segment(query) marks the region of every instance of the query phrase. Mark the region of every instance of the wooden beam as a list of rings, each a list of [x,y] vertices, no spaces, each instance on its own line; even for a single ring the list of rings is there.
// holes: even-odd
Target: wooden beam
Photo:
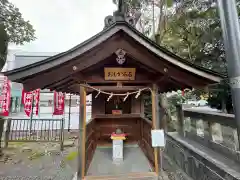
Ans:
[[[86,91],[84,87],[82,86],[80,86],[80,97],[79,114],[79,129],[80,135],[79,133],[78,154],[78,170],[77,175],[78,179],[83,179],[85,175],[85,169],[86,163],[85,165],[86,157],[85,158],[86,151],[85,147],[86,139]]]
[[[58,81],[71,75],[75,74],[92,66],[96,64],[110,56],[116,49],[124,47],[127,52],[128,56],[132,57],[142,64],[143,64],[159,73],[166,74],[164,70],[166,68],[168,69],[167,73],[174,79],[180,82],[186,83],[190,87],[198,87],[204,85],[204,83],[208,84],[208,82],[200,77],[195,75],[190,72],[187,72],[178,67],[174,65],[170,64],[163,59],[162,60],[153,54],[148,52],[140,46],[133,45],[129,42],[125,40],[119,38],[117,42],[115,37],[115,40],[109,40],[105,42],[103,46],[99,45],[86,54],[82,55],[78,58],[72,60],[67,63],[53,69],[44,71],[40,74],[34,75],[35,77],[31,76],[23,82],[26,85],[24,87],[28,90],[32,90],[38,88],[42,88],[50,84],[54,81]],[[76,70],[73,70],[73,66],[76,66]]]
[[[100,68],[102,69],[97,70],[84,73],[84,75],[80,73],[72,75],[74,76],[72,77],[78,78],[76,79],[82,80],[88,83],[108,83],[119,82],[117,81],[111,81],[107,80],[107,82],[102,75],[104,71],[104,68]],[[143,73],[145,72],[138,73],[138,71],[137,71],[135,80],[133,81],[122,81],[120,82],[127,83],[152,83],[153,78],[157,77],[156,76],[148,73],[147,72]]]
[[[62,85],[63,84],[69,83],[70,81],[74,81],[76,79],[75,76],[76,75],[70,75],[64,78],[53,82],[54,83],[48,84],[46,86],[45,85],[43,89],[49,89],[47,88],[52,89],[53,89],[57,87]],[[79,80],[84,78],[83,77],[81,73],[77,73],[78,77],[78,81],[81,81]]]
[[[130,59],[133,60],[136,65],[139,66],[140,69],[142,69],[147,72],[154,73],[152,74],[156,73],[156,70],[155,70],[151,68],[150,68],[144,64],[140,62],[136,59],[132,57],[130,57],[126,56]]]
[[[189,86],[201,86],[205,84],[208,84],[207,80],[202,79],[201,81],[200,78],[202,77],[198,77],[190,72],[187,72],[179,67],[169,63],[164,60],[164,57],[160,58],[156,57],[153,53],[148,52],[146,48],[144,48],[141,46],[134,44],[134,42],[128,38],[130,40],[128,41],[124,40],[126,41],[119,42],[121,41],[117,42],[128,51],[127,54],[138,61],[155,70],[160,73],[164,74],[168,73],[170,77],[180,82],[185,82]],[[164,68],[167,68],[167,72],[165,72]]]
[[[73,81],[69,81],[69,82],[64,83],[66,84],[61,84],[58,86],[52,88],[60,90],[58,89],[64,89],[68,87],[70,87],[74,85],[76,85],[77,82]]]
[[[164,76],[160,79],[157,81],[154,82],[158,85],[160,93],[161,92],[166,92],[170,90],[168,89],[173,90],[185,88],[189,88],[189,86],[184,83],[180,82],[177,81],[173,79],[167,75]]]
[[[116,62],[116,57],[114,53],[112,56],[110,56],[102,61],[102,62],[96,64],[82,71],[83,74],[95,74],[96,70],[103,69],[105,67],[110,67],[114,64],[114,65],[118,65],[114,63],[117,63]],[[140,72],[142,73],[147,72],[153,74],[157,73],[156,72],[155,70],[148,67],[144,64],[143,64],[136,60],[126,55],[125,58],[127,59],[127,63],[124,65],[127,65],[129,67],[138,67],[138,70],[142,71]]]
[[[49,89],[53,88],[53,87],[58,85],[59,84],[60,84],[64,82],[69,82],[67,81],[71,80],[71,76],[68,76],[60,80],[55,81],[43,87],[42,89]]]
[[[159,78],[160,77],[155,78],[154,83],[157,84],[162,82],[168,79],[168,76],[164,75],[162,76]]]
[[[67,80],[69,81],[65,81],[61,83],[58,83],[57,85],[49,87],[51,89],[60,89],[70,86],[74,84],[76,84],[76,82],[72,80]]]
[[[107,58],[119,48],[121,48],[121,45],[114,41],[108,40],[104,45],[104,46],[99,45],[86,54],[83,55],[78,58],[72,60],[67,63],[60,66],[54,68],[53,67],[51,71],[48,70],[44,71],[39,74],[35,75],[35,79],[31,76],[26,80],[23,82],[26,86],[27,89],[32,90],[37,88],[41,88],[47,85],[52,83],[53,81],[57,81],[62,79],[70,75],[72,75],[81,71]],[[73,69],[74,65],[76,68],[76,70]],[[117,38],[116,36],[115,39]]]
[[[125,92],[123,93],[130,91],[134,91],[144,88],[146,88],[146,86],[124,86],[120,87],[114,86],[91,86],[93,87],[100,90],[104,91],[113,92]],[[95,91],[91,89],[92,88],[87,88],[87,89],[88,92]]]
[[[75,83],[73,84],[68,86],[60,87],[62,88],[57,88],[56,91],[65,92],[67,92],[67,90],[70,94],[71,92],[75,93],[79,93],[79,88],[77,84]]]
[[[159,129],[160,127],[159,117],[159,113],[158,96],[158,88],[156,84],[153,84],[152,93],[152,123],[153,129]],[[154,151],[154,157],[155,167],[155,171],[158,176],[159,172],[159,148],[156,148],[155,146]]]
[[[173,84],[174,84],[180,88],[189,88],[191,87],[186,84],[187,83],[179,82],[176,80],[172,78],[169,78],[168,81]]]

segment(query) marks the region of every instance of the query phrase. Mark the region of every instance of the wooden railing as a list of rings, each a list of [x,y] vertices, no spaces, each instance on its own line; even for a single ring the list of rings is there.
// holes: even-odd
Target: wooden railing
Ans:
[[[150,162],[153,168],[154,166],[154,148],[152,147],[151,138],[152,122],[148,120],[143,118],[141,121],[140,126],[141,127],[140,130],[141,133],[139,145],[146,156]]]
[[[86,150],[85,149],[86,155],[86,173],[91,162],[95,151],[97,146],[97,139],[95,131],[95,120],[91,120],[86,126],[86,146],[85,144]]]
[[[217,152],[221,153],[227,157],[236,160],[240,162],[239,143],[237,131],[237,124],[234,118],[234,114],[229,114],[214,112],[208,112],[196,110],[188,109],[182,109],[182,106],[177,106],[178,128],[178,132],[182,135],[193,140],[201,143],[201,144],[210,148]]]

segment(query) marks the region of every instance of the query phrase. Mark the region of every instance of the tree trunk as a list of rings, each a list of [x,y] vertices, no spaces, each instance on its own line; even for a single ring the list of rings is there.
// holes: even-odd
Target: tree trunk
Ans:
[[[155,39],[156,43],[160,45],[161,44],[162,34],[164,30],[165,26],[164,21],[165,23],[164,18],[164,0],[160,0],[159,5],[160,12],[159,13],[158,23],[157,32],[155,36]]]

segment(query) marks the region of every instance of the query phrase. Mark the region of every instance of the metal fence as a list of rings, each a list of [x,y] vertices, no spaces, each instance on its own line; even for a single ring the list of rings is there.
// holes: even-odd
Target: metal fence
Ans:
[[[60,144],[60,149],[63,150],[64,132],[64,119],[32,119],[32,122],[30,119],[22,118],[10,118],[8,119],[7,119],[5,135],[4,142],[6,147],[8,146],[8,142],[59,142]]]

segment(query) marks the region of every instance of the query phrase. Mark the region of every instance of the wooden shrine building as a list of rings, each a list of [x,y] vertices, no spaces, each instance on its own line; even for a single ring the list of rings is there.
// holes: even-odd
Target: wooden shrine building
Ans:
[[[153,173],[158,174],[160,162],[158,148],[152,148],[151,141],[151,129],[159,129],[161,120],[159,115],[157,94],[163,92],[186,88],[195,88],[208,86],[206,85],[219,82],[223,78],[218,74],[213,72],[192,64],[184,60],[158,45],[146,37],[134,28],[131,21],[125,20],[121,6],[112,16],[108,16],[105,20],[105,27],[101,32],[84,42],[67,51],[38,62],[3,73],[12,81],[22,83],[25,90],[30,91],[38,88],[55,90],[61,92],[80,94],[79,141],[79,158],[78,177],[81,179],[88,175],[88,170],[97,147],[98,146],[111,143],[110,135],[117,130],[115,129],[120,129],[128,135],[125,144],[138,144],[151,165]],[[144,109],[142,95],[151,92],[152,96],[152,122],[146,120],[144,116]],[[86,125],[86,95],[92,93],[92,120]]]

